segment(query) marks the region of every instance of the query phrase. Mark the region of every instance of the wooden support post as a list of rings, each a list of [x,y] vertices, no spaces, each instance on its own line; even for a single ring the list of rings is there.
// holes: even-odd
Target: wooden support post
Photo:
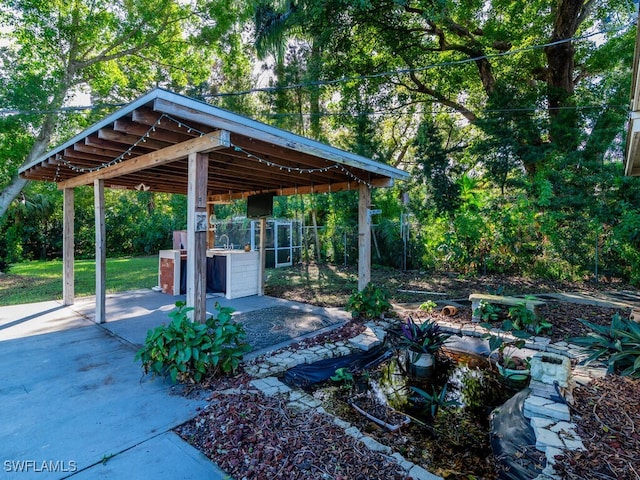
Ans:
[[[201,153],[191,153],[188,158],[188,204],[187,227],[187,286],[186,303],[188,307],[194,307],[192,320],[203,324],[206,320],[206,247],[208,220],[207,215],[207,189],[208,167],[208,155]]]
[[[263,216],[260,220],[259,255],[259,275],[258,296],[264,296],[265,285],[266,267],[266,237],[267,219]]]
[[[63,305],[70,305],[74,304],[75,295],[74,282],[74,189],[64,189],[63,194]]]
[[[371,276],[371,234],[369,210],[371,201],[371,191],[368,186],[362,184],[359,188],[358,223],[359,225],[358,248],[359,255],[358,266],[358,290],[361,291],[369,283]]]
[[[104,323],[106,320],[106,236],[105,213],[104,180],[96,179],[94,182],[94,199],[95,221],[95,248],[96,292],[96,306],[95,319],[96,323]]]
[[[210,224],[210,217],[214,214],[215,208],[214,204],[207,203],[207,249],[211,248],[211,249],[215,247],[215,235],[214,226]]]

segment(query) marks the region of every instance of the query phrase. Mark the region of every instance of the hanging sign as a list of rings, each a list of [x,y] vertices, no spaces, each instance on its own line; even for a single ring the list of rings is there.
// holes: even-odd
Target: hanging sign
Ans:
[[[205,232],[207,231],[207,227],[208,217],[206,212],[195,212],[195,217],[194,215],[195,223],[194,228],[195,232]]]

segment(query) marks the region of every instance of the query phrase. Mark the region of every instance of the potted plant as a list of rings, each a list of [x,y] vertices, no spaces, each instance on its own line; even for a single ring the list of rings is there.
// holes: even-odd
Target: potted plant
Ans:
[[[499,335],[488,334],[484,336],[489,340],[490,358],[495,356],[497,370],[507,381],[520,382],[524,382],[528,380],[530,376],[530,371],[529,360],[516,353],[526,344],[524,338],[506,338],[506,332]]]
[[[517,346],[521,342],[524,344],[523,340],[513,343],[504,343],[498,350],[497,368],[499,373],[508,381],[520,382],[524,382],[528,380],[530,376],[530,366],[529,359],[518,356],[513,354],[522,346]]]
[[[434,363],[434,355],[444,344],[450,335],[443,332],[438,324],[433,320],[429,320],[425,321],[420,324],[416,323],[410,315],[401,327],[402,333],[402,345],[407,348],[407,362],[410,372],[416,376],[425,376],[431,373]]]

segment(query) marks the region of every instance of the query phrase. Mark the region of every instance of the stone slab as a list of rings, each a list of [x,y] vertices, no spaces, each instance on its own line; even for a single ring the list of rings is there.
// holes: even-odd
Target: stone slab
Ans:
[[[536,396],[529,396],[525,401],[523,410],[525,417],[529,418],[536,417],[543,417],[569,421],[570,417],[569,410],[567,405],[554,402],[548,399]]]
[[[536,437],[536,443],[535,445],[538,450],[545,452],[548,447],[563,448],[564,444],[558,435],[550,430],[543,428],[534,428],[534,432]]]

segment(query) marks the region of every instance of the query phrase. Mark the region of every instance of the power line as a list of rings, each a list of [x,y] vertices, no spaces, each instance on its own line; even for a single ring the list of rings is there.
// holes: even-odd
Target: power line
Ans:
[[[476,62],[483,59],[499,58],[529,51],[536,50],[571,42],[586,40],[595,36],[622,31],[634,25],[634,22],[620,27],[606,29],[576,37],[569,38],[543,44],[535,45],[493,54],[482,55],[465,59],[436,63],[420,67],[400,69],[357,76],[345,77],[329,80],[319,80],[286,85],[267,87],[260,87],[232,92],[224,92],[202,95],[201,98],[219,98],[231,96],[239,96],[257,93],[274,93],[278,91],[313,87],[328,86],[348,82],[366,80],[420,72],[436,68],[455,66]],[[0,109],[0,117],[14,115],[30,115],[60,113],[122,107],[127,104],[103,104],[96,105],[63,107],[58,109],[44,110],[38,110]],[[529,109],[507,109],[503,110],[495,110],[495,112],[518,111],[525,111]],[[584,107],[585,108],[602,108],[602,106]],[[560,107],[570,109],[583,107]]]
[[[416,112],[403,112],[396,107],[392,110],[384,110],[353,112],[346,111],[338,112],[319,112],[315,113],[305,112],[260,112],[253,115],[256,117],[282,118],[287,117],[351,117],[360,115],[373,116],[411,116],[416,114]],[[620,109],[626,111],[629,109],[629,105],[601,104],[585,105],[554,107],[545,108],[539,107],[523,107],[499,109],[485,109],[482,113],[523,113],[544,111],[593,110],[601,110],[609,108]],[[116,108],[126,106],[127,104],[102,104],[99,106],[87,106],[67,107],[57,110],[28,111],[14,110],[0,110],[0,117],[4,115],[29,115],[83,111],[91,110],[101,108]]]
[[[383,110],[364,112],[319,112],[315,113],[297,112],[283,112],[279,113],[265,112],[257,113],[256,116],[269,117],[277,118],[282,117],[334,117],[347,116],[351,117],[359,115],[374,116],[382,115],[395,116],[411,116],[420,112],[403,112],[396,109],[392,111],[388,110]],[[485,109],[482,113],[508,113],[550,111],[581,110],[602,110],[608,108],[621,109],[627,112],[629,105],[601,104],[587,105],[541,108],[537,107],[506,108],[504,109]],[[449,110],[454,111],[450,107]]]
[[[95,105],[75,106],[60,107],[56,109],[40,110],[31,110],[9,109],[0,109],[0,117],[16,115],[39,115],[59,113],[65,113],[96,110],[117,108],[122,107],[127,105],[127,103],[122,103],[112,104],[103,103]]]
[[[365,80],[419,72],[437,68],[461,65],[476,62],[483,59],[488,59],[504,57],[528,51],[536,50],[571,42],[583,40],[596,36],[621,31],[633,26],[634,23],[615,28],[607,29],[577,37],[573,37],[543,44],[531,46],[494,54],[481,55],[465,59],[436,63],[420,67],[401,69],[357,76],[347,77],[342,77],[338,79],[328,80],[321,80],[304,82],[282,86],[262,87],[233,92],[223,92],[214,94],[204,95],[203,98],[210,98],[243,95],[254,93],[272,93],[281,90],[287,90],[315,86],[323,86],[359,80]]]

